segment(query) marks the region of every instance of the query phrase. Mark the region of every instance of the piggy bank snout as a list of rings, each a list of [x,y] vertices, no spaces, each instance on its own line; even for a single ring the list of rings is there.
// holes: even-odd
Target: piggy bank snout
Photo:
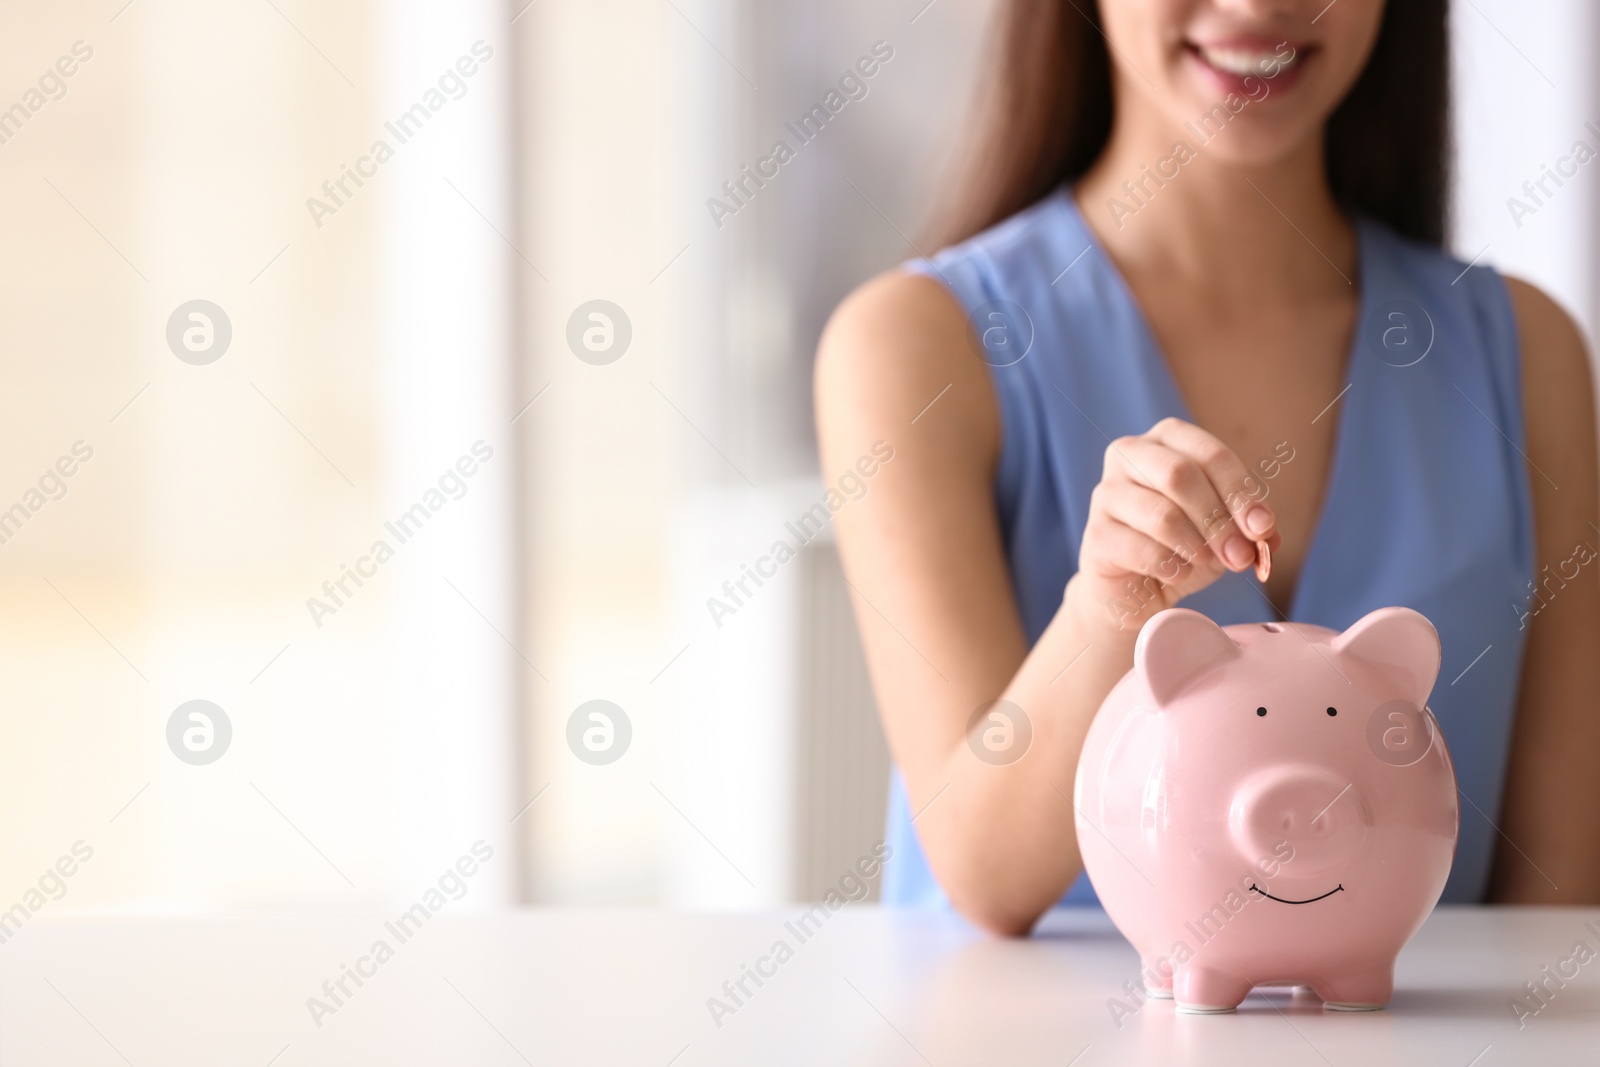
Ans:
[[[1339,868],[1354,858],[1365,842],[1370,822],[1362,797],[1354,783],[1320,767],[1283,766],[1266,770],[1245,781],[1234,795],[1229,816],[1234,842],[1251,866],[1276,868],[1284,877],[1314,876]]]

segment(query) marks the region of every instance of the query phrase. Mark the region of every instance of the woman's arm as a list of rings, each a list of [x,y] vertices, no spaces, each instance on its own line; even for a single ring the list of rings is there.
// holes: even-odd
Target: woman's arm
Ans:
[[[866,285],[840,307],[824,334],[815,373],[823,474],[847,470],[879,440],[895,449],[863,499],[838,513],[838,537],[877,699],[893,756],[905,779],[920,841],[936,876],[957,910],[996,933],[1024,934],[1081,872],[1071,799],[1077,762],[1088,725],[1107,692],[1131,666],[1134,641],[1144,618],[1220,577],[1224,545],[1238,554],[1226,569],[1246,570],[1254,554],[1235,532],[1218,486],[1239,487],[1248,473],[1234,454],[1198,428],[1173,420],[1112,445],[1094,497],[1076,573],[1051,624],[1030,651],[1012,591],[992,490],[1001,430],[992,384],[960,306],[940,284],[924,277],[890,273]],[[1003,765],[979,759],[968,746],[969,723],[978,708],[1000,697],[1024,709],[1033,732],[1024,757]],[[1155,586],[1158,598],[1140,617],[1118,621],[1105,606],[1130,576],[1146,582],[1153,573],[1170,577]],[[1242,511],[1253,502],[1235,491],[1232,506]]]
[[[1511,903],[1600,904],[1600,558],[1594,558],[1600,544],[1594,392],[1583,341],[1571,319],[1540,291],[1524,282],[1509,280],[1521,341],[1527,453],[1535,514],[1536,573],[1558,575],[1565,584],[1545,596],[1546,604],[1530,621],[1510,762],[1491,888],[1492,900]],[[1575,578],[1567,579],[1578,559],[1586,557]]]

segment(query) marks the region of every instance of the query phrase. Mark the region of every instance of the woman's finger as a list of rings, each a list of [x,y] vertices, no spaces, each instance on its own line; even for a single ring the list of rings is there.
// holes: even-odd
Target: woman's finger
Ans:
[[[1189,517],[1177,503],[1158,491],[1130,481],[1105,482],[1095,492],[1105,516],[1141,534],[1159,547],[1159,558],[1143,561],[1151,566],[1147,573],[1157,573],[1164,580],[1171,580],[1176,562],[1196,564],[1204,569],[1222,570],[1223,562],[1199,534]]]
[[[1200,542],[1210,548],[1230,569],[1238,571],[1253,565],[1255,554],[1254,546],[1234,528],[1232,514],[1207,472],[1195,457],[1145,435],[1119,439],[1108,448],[1106,477],[1119,477],[1159,493],[1178,507],[1186,517]]]
[[[1198,556],[1173,549],[1160,541],[1102,512],[1089,520],[1081,561],[1082,568],[1111,583],[1104,607],[1119,628],[1153,602],[1160,608],[1175,603],[1194,588],[1203,586],[1207,581],[1195,579],[1196,572],[1203,568],[1212,579],[1223,570],[1209,550]]]
[[[1195,554],[1185,549],[1176,549],[1160,537],[1126,522],[1121,516],[1130,509],[1105,507],[1092,516],[1085,531],[1083,559],[1086,568],[1103,577],[1114,578],[1130,574],[1155,576],[1164,568],[1171,572],[1168,560],[1190,558]],[[1126,489],[1148,492],[1141,487],[1125,486]]]
[[[1205,473],[1239,529],[1252,540],[1265,540],[1275,529],[1275,518],[1272,509],[1263,503],[1264,487],[1239,458],[1237,454],[1211,433],[1193,424],[1177,418],[1166,418],[1152,427],[1147,436],[1191,457]]]

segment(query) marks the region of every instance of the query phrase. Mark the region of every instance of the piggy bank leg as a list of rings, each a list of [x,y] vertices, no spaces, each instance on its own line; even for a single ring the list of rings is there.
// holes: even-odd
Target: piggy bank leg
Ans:
[[[1173,999],[1173,983],[1172,964],[1163,957],[1159,962],[1148,957],[1141,957],[1141,974],[1146,997],[1157,999]]]
[[[1208,1014],[1233,1012],[1252,989],[1251,982],[1225,972],[1205,967],[1182,965],[1178,969],[1174,979],[1174,994],[1177,1012],[1188,1014]]]
[[[1344,972],[1315,983],[1315,991],[1323,1000],[1325,1009],[1340,1011],[1370,1011],[1384,1008],[1393,994],[1393,964],[1391,962],[1368,970]]]

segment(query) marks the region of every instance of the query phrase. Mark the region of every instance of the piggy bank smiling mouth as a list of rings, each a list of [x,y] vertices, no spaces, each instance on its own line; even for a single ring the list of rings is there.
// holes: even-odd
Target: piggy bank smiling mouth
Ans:
[[[1331,896],[1335,893],[1343,891],[1344,887],[1340,884],[1334,889],[1318,896],[1304,900],[1289,900],[1269,894],[1252,884],[1250,889],[1268,899],[1291,905],[1302,905],[1316,902]]]

